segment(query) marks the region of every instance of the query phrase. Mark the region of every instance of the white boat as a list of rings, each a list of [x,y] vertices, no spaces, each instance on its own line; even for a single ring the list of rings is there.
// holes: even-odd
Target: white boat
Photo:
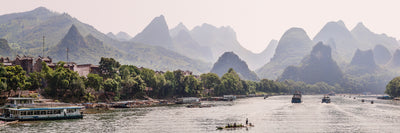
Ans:
[[[11,97],[9,98],[8,99],[9,103],[8,103],[3,107],[0,109],[1,117],[0,115],[0,120],[9,121],[13,121],[17,120],[21,121],[38,120],[43,120],[64,119],[70,119],[83,118],[83,112],[80,111],[85,107],[75,105],[62,103],[48,104],[40,104],[42,103],[35,104],[34,102],[35,98],[19,98]]]

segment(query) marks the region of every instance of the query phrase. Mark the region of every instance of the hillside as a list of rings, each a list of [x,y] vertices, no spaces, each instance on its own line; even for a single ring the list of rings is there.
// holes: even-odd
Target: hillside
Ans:
[[[265,62],[263,61],[266,61],[268,63],[274,55],[275,53],[275,51],[278,45],[278,41],[276,40],[271,40],[268,45],[266,49],[260,53],[258,54],[262,57],[264,57],[264,59],[259,61]]]
[[[195,59],[201,60],[205,62],[211,62],[212,58],[212,53],[209,47],[204,46],[200,46],[197,42],[193,40],[189,33],[183,30],[182,29],[173,39],[174,47],[175,47],[174,51],[190,58]]]
[[[242,60],[233,52],[225,52],[218,60],[213,66],[210,72],[212,73],[216,73],[217,75],[221,77],[226,73],[227,73],[230,68],[234,69],[242,79],[246,80],[250,80],[254,81],[259,80],[259,79],[256,74],[252,71],[250,71],[246,63]]]
[[[349,62],[354,54],[355,50],[359,48],[359,44],[352,34],[351,33],[346,27],[342,20],[337,22],[328,22],[320,31],[314,38],[313,40],[315,43],[321,41],[325,44],[330,46],[334,52],[337,52],[337,54],[334,54],[334,59],[341,61]],[[336,55],[340,57],[335,57]]]
[[[397,49],[394,53],[390,61],[388,62],[387,67],[393,69],[400,70],[400,49]]]
[[[341,83],[343,79],[343,75],[342,72],[336,63],[332,58],[331,53],[331,49],[329,46],[325,45],[321,42],[314,46],[311,52],[308,56],[304,57],[302,61],[300,66],[290,66],[286,68],[279,79],[281,81],[290,79],[296,81],[302,81],[309,84],[314,84],[318,82],[324,82],[330,85],[334,85],[336,83]]]
[[[212,59],[213,56],[210,48],[206,46],[202,46],[195,41],[190,34],[186,27],[181,23],[174,28],[170,30],[170,32],[175,34],[172,38],[173,42],[174,51],[190,58],[195,59],[201,60],[205,62],[210,62],[214,59]],[[175,32],[177,32],[177,33],[173,33]]]
[[[362,49],[372,49],[377,45],[379,44],[384,46],[389,49],[391,53],[393,53],[395,49],[399,48],[400,45],[399,44],[395,38],[387,36],[386,34],[377,34],[370,31],[364,24],[360,22],[360,23],[357,24],[355,28],[353,28],[351,32],[353,36],[357,39],[357,41],[361,44],[359,48]]]
[[[146,26],[142,32],[138,33],[135,37],[130,40],[133,42],[134,42],[152,45],[156,46],[160,46],[168,49],[172,49],[173,47],[173,45],[171,37],[169,33],[169,29],[165,19],[163,15],[160,16],[155,18],[151,21],[149,25]]]
[[[374,73],[378,71],[380,69],[378,65],[375,63],[373,51],[372,50],[368,50],[362,51],[358,49],[357,50],[348,68],[346,69],[346,73],[350,74],[351,75],[362,75],[368,73]]]
[[[93,27],[78,20],[65,13],[62,14],[50,11],[43,7],[41,7],[34,10],[26,12],[9,14],[0,16],[0,37],[8,38],[9,43],[11,48],[15,50],[16,54],[23,55],[29,55],[33,56],[42,55],[43,36],[45,36],[45,56],[55,56],[54,61],[62,60],[66,62],[66,46],[71,45],[82,45],[82,48],[77,51],[70,51],[70,60],[79,63],[89,63],[98,64],[101,56],[113,57],[114,58],[123,64],[129,64],[146,67],[158,70],[173,70],[180,69],[193,71],[197,73],[202,72],[206,72],[210,70],[211,64],[208,64],[201,61],[194,60],[176,53],[176,52],[152,45],[129,42],[121,42],[115,39],[113,39],[102,33]],[[80,36],[84,38],[85,41],[79,39],[75,41],[86,42],[77,44],[67,43],[68,42],[75,42],[68,39],[64,39],[71,27],[72,24],[79,32]],[[93,39],[94,44],[90,42],[91,38]]]
[[[106,47],[102,42],[90,34],[84,38],[80,33],[75,25],[72,25],[68,32],[60,42],[55,46],[51,48],[48,54],[55,62],[60,61],[66,61],[64,62],[70,61],[75,62],[79,64],[85,64],[89,63],[94,64],[98,64],[101,57],[105,57],[120,58],[124,55],[119,52]],[[67,60],[67,48],[68,50],[68,58]]]
[[[12,55],[12,52],[7,40],[5,39],[0,38],[0,57],[8,57]]]
[[[384,65],[388,63],[392,57],[392,56],[390,52],[385,46],[381,45],[375,45],[374,50],[373,48],[374,59],[376,63],[376,64],[380,65]]]
[[[265,65],[256,71],[256,72],[260,78],[275,79],[282,74],[283,70],[287,67],[291,65],[298,65],[303,57],[307,55],[311,51],[312,47],[312,42],[304,30],[300,28],[292,28],[288,30],[287,30],[281,38],[278,43],[278,45],[275,51],[275,53],[271,60]]]

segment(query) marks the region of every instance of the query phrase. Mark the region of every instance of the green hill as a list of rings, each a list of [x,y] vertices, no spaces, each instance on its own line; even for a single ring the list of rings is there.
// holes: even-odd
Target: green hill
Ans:
[[[0,37],[0,57],[6,57],[11,56],[12,52],[10,46],[9,47],[7,40],[5,39],[1,39]]]
[[[62,14],[50,11],[42,6],[34,10],[26,12],[9,14],[0,16],[0,38],[6,38],[10,44],[11,48],[15,50],[16,54],[23,55],[28,55],[35,56],[42,55],[43,36],[45,36],[45,56],[51,56],[56,61],[61,60],[66,61],[66,47],[71,45],[70,50],[70,61],[81,63],[89,63],[98,64],[101,56],[110,57],[114,58],[123,64],[129,64],[146,67],[158,70],[173,70],[180,69],[192,71],[196,73],[209,71],[211,65],[201,61],[197,61],[161,47],[151,45],[132,42],[121,42],[111,38],[100,32],[92,26],[85,24],[65,13]],[[79,35],[74,32],[69,34],[72,25],[79,31]]]
[[[234,69],[239,75],[242,79],[255,81],[259,80],[259,79],[256,74],[252,71],[250,71],[245,61],[241,60],[234,52],[225,52],[218,60],[214,65],[211,70],[211,73],[215,73],[219,76],[221,77],[226,73],[227,73],[230,68]]]

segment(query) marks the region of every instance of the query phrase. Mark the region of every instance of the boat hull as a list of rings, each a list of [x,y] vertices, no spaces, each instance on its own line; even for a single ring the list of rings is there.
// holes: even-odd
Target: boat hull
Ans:
[[[301,103],[302,102],[301,99],[297,98],[292,98],[292,101],[290,102],[295,103]]]
[[[17,120],[22,121],[30,121],[47,120],[54,120],[71,119],[82,119],[83,117],[83,115],[75,115],[73,116],[55,116],[49,117],[37,116],[17,118],[1,117],[0,116],[0,120],[7,121],[13,121]]]

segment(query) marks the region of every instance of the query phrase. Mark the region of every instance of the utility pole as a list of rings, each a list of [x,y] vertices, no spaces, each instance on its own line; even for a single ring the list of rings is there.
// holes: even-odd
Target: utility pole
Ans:
[[[45,36],[43,36],[43,40],[42,53],[42,58],[46,57],[45,56],[44,54],[45,40]]]
[[[69,52],[68,54],[69,50],[68,48],[66,49],[67,53],[67,63],[69,67],[68,61],[69,63],[69,55],[68,57]]]

